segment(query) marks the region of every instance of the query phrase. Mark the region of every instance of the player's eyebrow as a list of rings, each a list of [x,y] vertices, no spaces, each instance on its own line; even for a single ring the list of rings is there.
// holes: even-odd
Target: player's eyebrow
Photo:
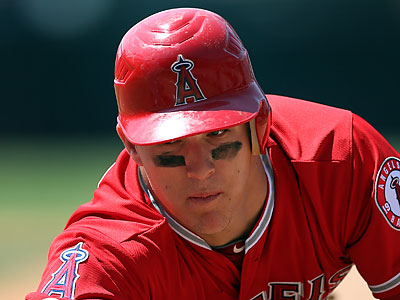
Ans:
[[[235,142],[227,143],[223,144],[216,148],[211,151],[212,157],[215,160],[226,159],[230,159],[236,156],[239,151],[240,151],[242,147],[242,143],[239,141],[233,141]]]

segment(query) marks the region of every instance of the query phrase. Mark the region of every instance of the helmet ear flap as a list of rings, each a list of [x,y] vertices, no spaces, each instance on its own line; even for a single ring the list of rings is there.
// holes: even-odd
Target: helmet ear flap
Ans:
[[[271,124],[271,110],[269,105],[267,101],[263,99],[258,113],[256,117],[250,121],[250,129],[251,141],[252,153],[253,155],[266,154],[266,146],[270,130]]]

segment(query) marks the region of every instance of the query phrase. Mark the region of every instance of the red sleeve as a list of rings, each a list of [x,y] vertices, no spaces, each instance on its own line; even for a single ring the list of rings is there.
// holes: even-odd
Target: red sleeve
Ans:
[[[38,292],[31,292],[33,293],[29,293],[25,298],[25,300],[70,300],[70,298],[59,298],[55,296],[57,295],[53,295],[50,297],[46,294]],[[95,298],[91,297],[86,299],[95,300],[104,300],[104,298],[100,299],[101,298]]]
[[[346,232],[347,248],[348,253],[362,276],[367,282],[375,297],[381,299],[400,299],[393,296],[400,293],[400,253],[399,249],[400,239],[400,155],[375,129],[360,117],[354,115],[353,124],[353,140],[352,144],[353,166],[351,200],[348,208]]]
[[[399,294],[392,296],[388,298],[381,298],[381,300],[399,300],[400,298],[400,294]]]
[[[127,252],[120,244],[115,242],[104,234],[83,226],[71,226],[55,239],[50,248],[47,265],[45,269],[37,291],[26,296],[25,300],[39,300],[48,298],[61,299],[116,299],[120,300],[137,299],[146,299],[147,296],[143,290],[145,285],[136,272],[132,272],[135,268],[132,264],[131,253]]]
[[[25,297],[25,300],[41,300],[45,299],[48,300],[56,299],[65,300],[70,300],[67,298],[52,298],[54,297],[48,298],[50,297],[46,294],[45,294],[38,292],[33,292],[29,294]]]

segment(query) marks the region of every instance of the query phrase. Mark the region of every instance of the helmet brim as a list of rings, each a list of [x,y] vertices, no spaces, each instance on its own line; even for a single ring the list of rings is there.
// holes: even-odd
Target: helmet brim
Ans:
[[[223,96],[204,100],[179,106],[167,111],[147,112],[142,114],[128,115],[119,114],[118,119],[118,123],[126,137],[132,143],[138,145],[151,145],[163,143],[195,135],[236,126],[247,122],[256,117],[261,106],[262,101],[266,99],[264,94],[256,82],[252,82],[245,88]]]

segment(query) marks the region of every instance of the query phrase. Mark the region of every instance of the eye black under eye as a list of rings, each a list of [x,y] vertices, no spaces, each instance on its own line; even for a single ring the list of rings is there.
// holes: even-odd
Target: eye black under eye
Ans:
[[[235,141],[235,142],[223,144],[216,148],[211,151],[212,158],[215,160],[226,159],[230,159],[235,157],[241,149],[243,144],[239,141]]]
[[[154,157],[153,160],[156,166],[165,167],[174,167],[185,166],[185,161],[184,156],[166,155],[158,155]]]

